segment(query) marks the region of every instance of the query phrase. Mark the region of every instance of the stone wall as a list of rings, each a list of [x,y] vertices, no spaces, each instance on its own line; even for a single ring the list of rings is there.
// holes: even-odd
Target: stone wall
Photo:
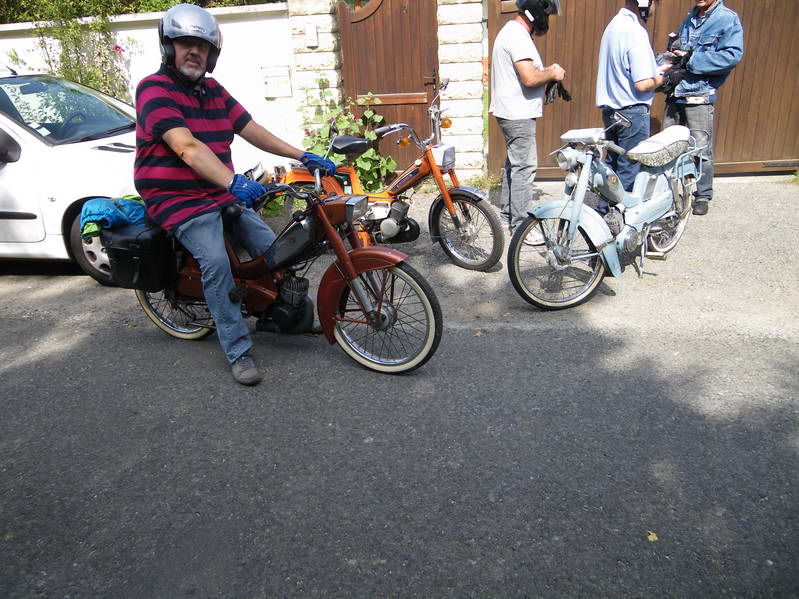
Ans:
[[[457,151],[457,172],[462,183],[474,176],[483,174],[485,168],[483,129],[483,32],[483,0],[438,0],[438,34],[440,77],[450,79],[448,89],[443,93],[441,106],[446,109],[445,114],[453,120],[453,126],[444,132],[444,141],[453,144]]]

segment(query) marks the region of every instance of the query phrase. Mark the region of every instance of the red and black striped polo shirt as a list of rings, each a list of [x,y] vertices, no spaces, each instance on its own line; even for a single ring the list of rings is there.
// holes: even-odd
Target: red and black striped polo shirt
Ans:
[[[137,191],[145,201],[148,214],[158,225],[170,232],[176,227],[196,216],[216,210],[237,200],[230,193],[203,178],[177,156],[162,139],[164,132],[177,127],[189,128],[194,137],[206,144],[226,166],[233,170],[230,148],[235,133],[240,132],[253,117],[213,78],[204,78],[197,89],[189,87],[175,77],[166,67],[162,66],[158,72],[145,78],[138,84],[136,92],[136,156],[134,170],[134,181]]]

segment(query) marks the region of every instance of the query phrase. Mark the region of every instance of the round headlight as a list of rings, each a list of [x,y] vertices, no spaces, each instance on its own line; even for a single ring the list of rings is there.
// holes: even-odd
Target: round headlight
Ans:
[[[570,172],[566,175],[564,183],[568,187],[573,187],[577,185],[578,181],[578,175],[574,172]]]
[[[563,151],[559,151],[555,154],[555,158],[558,165],[562,170],[569,170],[569,162]]]

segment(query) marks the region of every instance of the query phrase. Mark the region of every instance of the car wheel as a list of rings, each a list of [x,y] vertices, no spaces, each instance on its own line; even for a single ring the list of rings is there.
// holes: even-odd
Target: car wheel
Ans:
[[[114,286],[111,274],[110,264],[108,256],[100,241],[100,236],[95,236],[85,240],[81,237],[80,220],[80,212],[75,217],[70,228],[70,245],[73,257],[84,272],[103,285]]]

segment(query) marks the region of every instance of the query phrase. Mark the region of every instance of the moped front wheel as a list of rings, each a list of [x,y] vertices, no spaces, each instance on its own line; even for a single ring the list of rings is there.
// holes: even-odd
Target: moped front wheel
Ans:
[[[136,290],[136,296],[143,311],[153,323],[166,333],[177,338],[189,340],[201,339],[211,334],[214,329],[213,320],[204,301],[178,299],[174,287],[157,292],[151,292]]]
[[[432,222],[437,229],[438,240],[443,250],[454,264],[469,270],[486,271],[493,267],[501,257],[504,246],[504,235],[498,217],[487,202],[464,196],[456,196],[451,199],[456,206],[460,224],[456,225],[444,202],[437,202],[433,209]]]
[[[379,372],[396,374],[409,372],[425,364],[434,354],[439,344],[443,328],[443,319],[440,305],[429,283],[414,269],[405,262],[395,266],[368,271],[359,275],[359,280],[376,309],[376,314],[370,318],[365,314],[351,287],[345,287],[340,298],[334,333],[335,338],[341,348],[355,361],[368,368]]]
[[[556,310],[574,307],[590,299],[605,276],[605,264],[591,241],[582,229],[578,227],[574,240],[570,243],[568,239],[569,221],[564,219],[539,219],[529,216],[516,230],[511,240],[508,255],[508,271],[513,287],[524,300],[541,309]],[[543,237],[543,244],[538,237],[537,233]]]

